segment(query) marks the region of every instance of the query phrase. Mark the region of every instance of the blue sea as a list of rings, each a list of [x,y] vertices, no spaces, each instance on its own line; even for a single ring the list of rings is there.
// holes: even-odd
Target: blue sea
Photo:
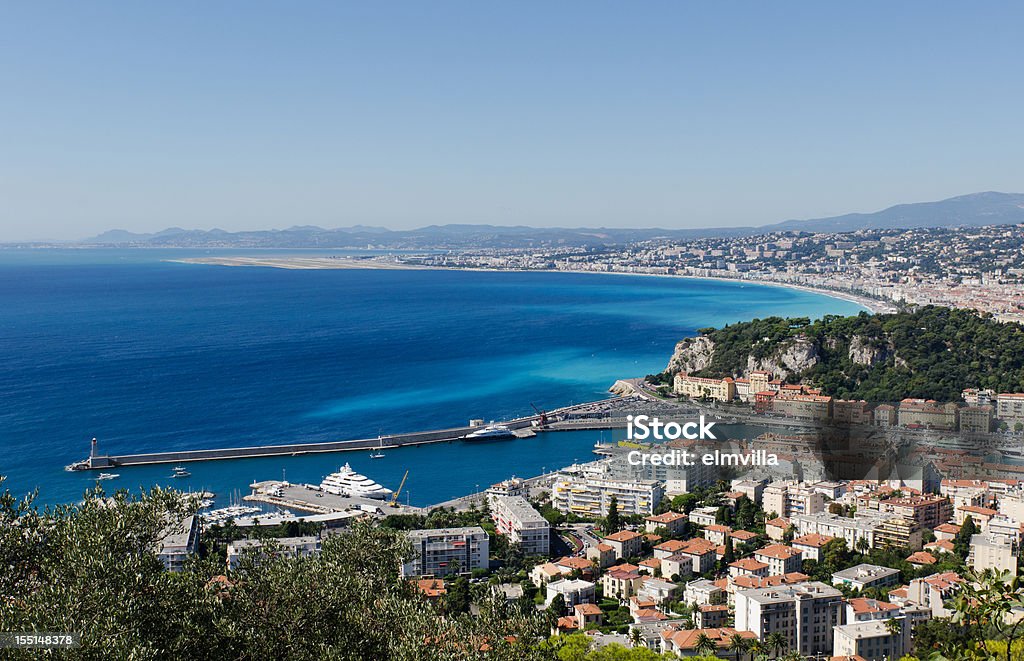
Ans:
[[[166,260],[230,251],[70,250],[0,250],[0,473],[16,495],[38,488],[40,503],[72,502],[93,484],[90,473],[67,473],[62,466],[87,456],[89,439],[97,436],[102,452],[117,453],[356,438],[465,424],[470,418],[501,419],[530,413],[532,403],[544,409],[602,397],[615,379],[662,371],[677,341],[701,328],[776,314],[816,317],[829,313],[856,314],[857,304],[802,291],[734,282],[589,274],[388,270],[289,270],[174,263]],[[535,439],[473,445],[461,442],[388,451],[382,460],[355,453],[192,463],[190,479],[170,479],[170,466],[116,469],[121,478],[103,484],[108,489],[162,485],[215,491],[221,504],[255,480],[286,478],[293,482],[315,482],[345,462],[393,489],[408,468],[407,500],[416,506],[440,502],[513,475],[527,476],[590,457],[597,432],[545,433]]]

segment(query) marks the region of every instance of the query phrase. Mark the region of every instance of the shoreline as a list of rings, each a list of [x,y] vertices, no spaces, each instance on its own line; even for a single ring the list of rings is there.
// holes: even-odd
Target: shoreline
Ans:
[[[316,257],[278,258],[254,257],[226,257],[210,257],[170,259],[164,261],[175,263],[222,266],[276,268],[288,270],[418,270],[423,271],[432,270],[483,272],[554,273],[567,273],[597,275],[611,275],[735,282],[763,286],[788,288],[824,296],[856,304],[875,314],[890,313],[896,310],[895,304],[852,293],[814,287],[802,284],[756,279],[678,274],[636,273],[617,271],[598,271],[579,269],[554,269],[532,270],[468,267],[430,266],[402,263],[387,263],[373,260],[347,257],[333,258]]]

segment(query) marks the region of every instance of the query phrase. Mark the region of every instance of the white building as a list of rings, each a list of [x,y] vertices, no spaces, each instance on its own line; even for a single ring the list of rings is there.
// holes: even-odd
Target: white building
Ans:
[[[168,571],[181,572],[189,555],[197,553],[199,538],[199,518],[193,515],[171,525],[166,528],[157,543],[156,552],[158,558]]]
[[[1008,571],[1017,574],[1017,547],[1008,537],[988,533],[972,535],[971,541],[968,562],[971,567],[978,572],[990,569],[996,572]]]
[[[882,587],[896,584],[900,573],[898,569],[864,563],[842,571],[833,573],[832,578],[833,585],[847,585],[861,591],[869,587]]]
[[[500,497],[511,497],[520,496],[525,498],[529,493],[529,488],[527,483],[521,478],[513,477],[490,486],[486,491],[486,496],[490,507],[494,507],[494,499]]]
[[[814,514],[824,510],[824,497],[822,493],[804,484],[784,483],[774,483],[765,488],[762,497],[762,507],[767,514],[773,512],[779,517],[789,518],[801,514]]]
[[[230,570],[237,569],[243,557],[249,554],[255,559],[272,555],[278,555],[290,558],[314,556],[320,552],[321,540],[319,536],[304,536],[268,540],[258,539],[243,539],[230,542],[227,549],[227,565]]]
[[[402,566],[402,576],[442,576],[452,573],[469,572],[475,569],[486,569],[489,565],[489,535],[479,526],[468,527],[409,531],[408,536],[413,548],[412,558]]]
[[[506,536],[509,542],[521,544],[522,551],[528,555],[548,555],[550,550],[550,523],[521,496],[496,496],[492,503],[492,515],[497,532]]]
[[[711,506],[702,506],[691,511],[689,515],[690,521],[696,525],[703,526],[716,525],[718,508]]]
[[[552,505],[561,512],[571,513],[586,517],[598,517],[606,515],[612,498],[616,499],[618,511],[623,514],[651,515],[664,495],[664,490],[660,482],[649,480],[620,480],[565,473],[561,473],[556,478],[552,486]]]
[[[736,629],[752,631],[760,641],[775,632],[781,633],[788,642],[788,649],[806,656],[831,654],[833,649],[833,627],[843,622],[843,595],[839,590],[820,582],[808,582],[802,584],[738,591],[735,596],[735,615]]]
[[[596,603],[596,584],[580,579],[561,579],[546,584],[546,594],[545,605],[550,605],[556,595],[562,595],[566,605],[571,610],[576,604]]]
[[[889,620],[874,620],[834,626],[834,655],[844,657],[860,656],[867,661],[891,661],[901,658],[907,651],[910,632],[905,617],[897,617],[890,620],[897,624],[889,624]]]

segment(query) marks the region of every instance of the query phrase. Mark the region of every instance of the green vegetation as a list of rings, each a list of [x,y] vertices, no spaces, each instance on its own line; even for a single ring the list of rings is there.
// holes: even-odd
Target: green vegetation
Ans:
[[[486,658],[531,660],[558,658],[544,643],[551,626],[544,614],[488,596],[486,589],[472,595],[480,614],[459,613],[466,604],[465,583],[454,585],[457,594],[445,604],[454,612],[442,617],[399,573],[400,562],[409,550],[401,533],[360,522],[347,532],[326,537],[319,556],[308,558],[263,557],[257,564],[248,561],[224,579],[225,565],[219,557],[195,557],[181,573],[166,572],[152,550],[168,519],[188,513],[188,504],[177,493],[156,489],[133,497],[122,491],[109,498],[94,490],[79,504],[39,511],[30,500],[0,492],[0,620],[5,631],[80,631],[83,647],[63,653],[62,658],[233,659],[467,659]],[[36,652],[6,650],[6,658],[37,658]]]
[[[747,368],[748,355],[760,360],[771,357],[784,345],[801,336],[810,340],[819,357],[818,363],[802,374],[790,375],[789,380],[810,382],[832,396],[890,402],[908,397],[930,398],[940,401],[957,401],[964,387],[989,388],[1002,392],[1024,392],[1024,330],[1020,325],[999,323],[989,315],[935,306],[926,306],[913,311],[890,314],[861,314],[853,317],[827,316],[817,321],[772,317],[729,325],[705,333],[716,344],[711,364],[698,375],[704,376],[741,375]],[[850,347],[853,342],[873,353],[873,364],[860,364],[851,360]]]

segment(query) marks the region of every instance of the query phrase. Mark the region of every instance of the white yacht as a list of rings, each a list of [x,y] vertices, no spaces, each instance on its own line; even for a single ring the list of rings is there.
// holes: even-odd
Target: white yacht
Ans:
[[[181,478],[188,477],[192,474],[183,467],[179,466],[175,466],[173,470],[171,477],[176,478]]]
[[[472,432],[463,437],[467,440],[480,440],[497,439],[514,438],[514,434],[507,426],[501,425],[490,425]]]
[[[98,474],[97,481],[102,481],[114,479],[120,476],[118,475],[120,474],[104,473],[106,472]]]
[[[391,489],[386,488],[369,478],[354,471],[347,462],[340,470],[325,477],[319,487],[325,492],[337,495],[378,499],[384,499],[393,493]]]

